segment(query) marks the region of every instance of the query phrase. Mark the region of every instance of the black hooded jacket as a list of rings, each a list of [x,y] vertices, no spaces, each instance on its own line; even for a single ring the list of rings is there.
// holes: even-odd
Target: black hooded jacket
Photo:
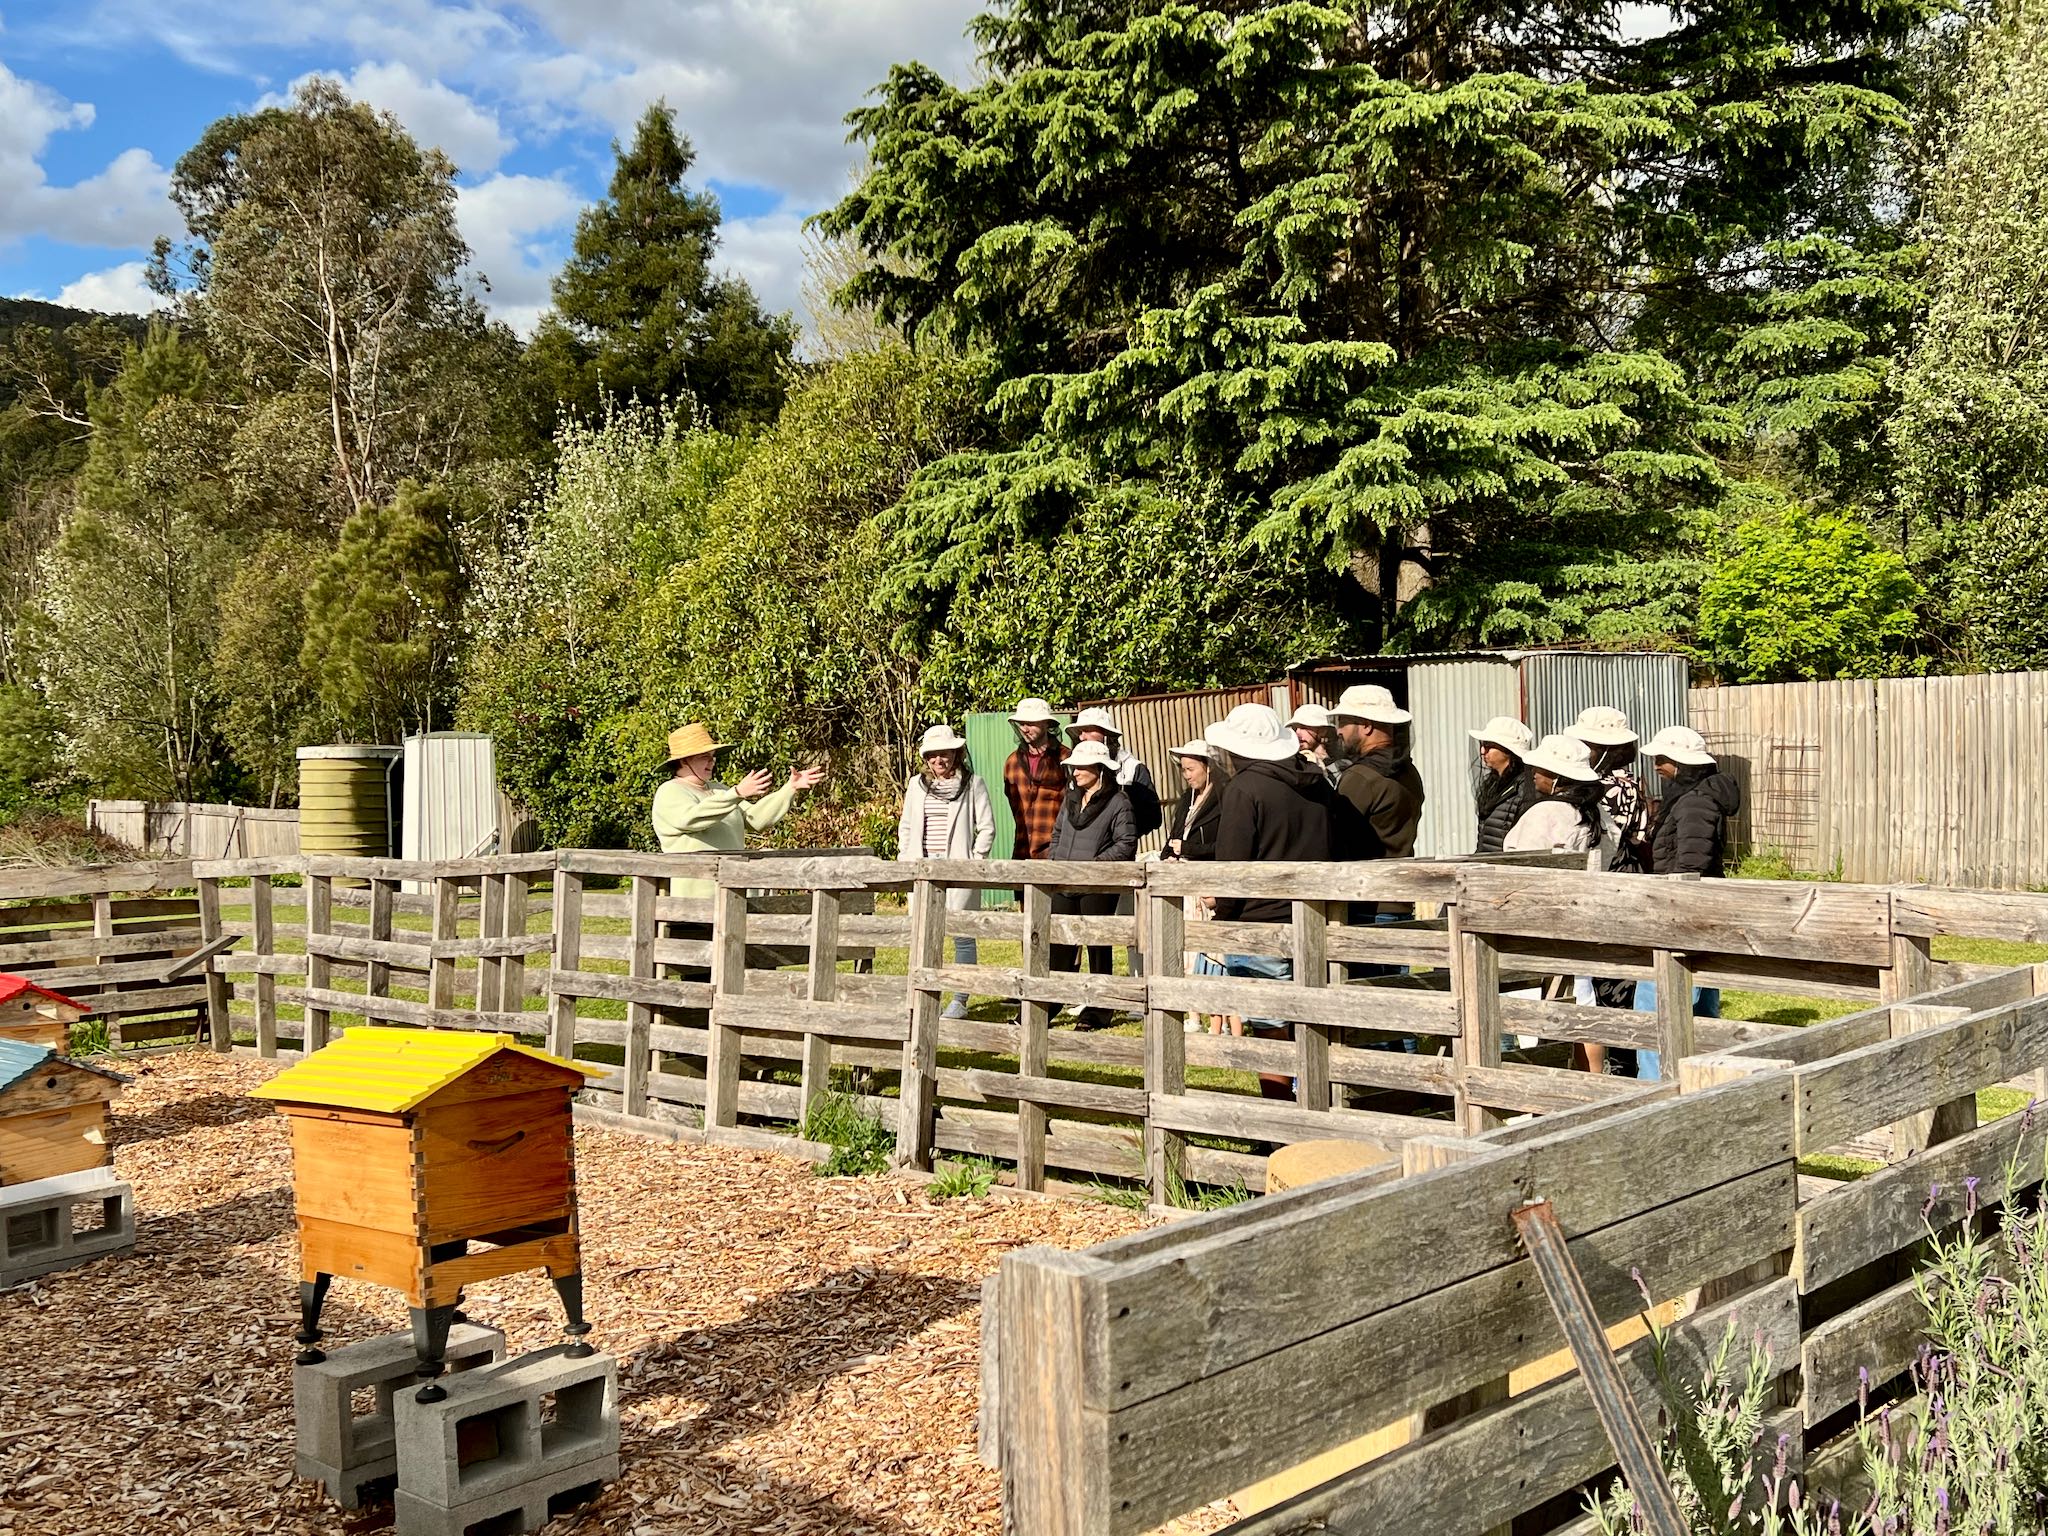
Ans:
[[[1710,766],[1685,767],[1666,785],[1651,845],[1651,872],[1658,874],[1696,874],[1707,877],[1722,877],[1728,820],[1741,808],[1740,786],[1733,777]]]
[[[1214,855],[1217,861],[1321,862],[1330,859],[1332,789],[1320,767],[1299,755],[1281,763],[1241,759],[1221,797]],[[1226,921],[1283,922],[1292,918],[1290,901],[1217,897],[1215,916]]]
[[[1341,861],[1412,857],[1425,797],[1422,780],[1405,750],[1372,752],[1356,760],[1344,773],[1336,788],[1341,800],[1333,856]]]

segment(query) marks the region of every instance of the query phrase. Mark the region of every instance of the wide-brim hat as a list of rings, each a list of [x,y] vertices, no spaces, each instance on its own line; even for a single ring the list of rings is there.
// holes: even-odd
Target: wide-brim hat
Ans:
[[[1523,760],[1528,767],[1584,783],[1597,781],[1601,776],[1591,763],[1587,745],[1573,736],[1553,733],[1544,737],[1540,743],[1525,754]]]
[[[1382,685],[1360,684],[1346,688],[1336,704],[1328,707],[1332,720],[1343,719],[1364,720],[1373,723],[1392,725],[1408,724],[1413,720],[1413,715],[1396,704],[1389,690]]]
[[[1300,749],[1290,730],[1282,724],[1276,711],[1264,704],[1246,703],[1232,709],[1224,721],[1209,725],[1204,732],[1205,740],[1213,746],[1235,755],[1261,761],[1281,762],[1296,756]]]
[[[1084,742],[1073,750],[1066,758],[1063,766],[1069,770],[1085,766],[1112,770],[1115,766],[1116,760],[1100,742]]]
[[[668,738],[668,755],[661,767],[668,768],[689,758],[721,750],[730,745],[713,738],[707,726],[700,722],[691,722],[671,732]]]
[[[1320,704],[1305,703],[1296,708],[1291,716],[1284,722],[1287,728],[1328,729],[1332,724],[1330,711]]]
[[[1712,766],[1716,760],[1706,749],[1704,739],[1697,732],[1686,727],[1672,726],[1659,731],[1641,750],[1652,758],[1664,758],[1680,764],[1692,766]]]
[[[964,738],[956,734],[949,724],[942,723],[927,728],[921,735],[917,749],[920,757],[940,752],[965,750],[968,744]]]
[[[1535,742],[1534,733],[1524,722],[1510,717],[1493,717],[1480,729],[1468,731],[1468,736],[1477,744],[1497,746],[1518,758],[1526,760]]]
[[[1027,696],[1007,717],[1013,724],[1039,723],[1057,724],[1057,714],[1046,699]]]
[[[1081,730],[1091,728],[1100,730],[1110,735],[1121,737],[1122,732],[1107,707],[1091,706],[1080,711],[1071,724],[1066,727],[1066,734],[1071,738],[1076,738]]]
[[[1583,710],[1574,724],[1566,730],[1568,734],[1593,746],[1612,747],[1636,743],[1640,738],[1622,710],[1608,706],[1592,706]]]
[[[1194,758],[1206,761],[1213,760],[1212,748],[1206,740],[1195,739],[1176,747],[1169,749],[1169,755],[1176,758]]]

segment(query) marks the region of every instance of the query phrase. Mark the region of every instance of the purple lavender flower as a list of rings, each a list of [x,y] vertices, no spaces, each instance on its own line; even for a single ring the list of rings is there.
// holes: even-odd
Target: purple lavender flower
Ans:
[[[1965,1178],[1964,1183],[1967,1194],[1966,1215],[1974,1215],[1977,1209],[1977,1192],[1980,1181],[1978,1176],[1973,1175]]]

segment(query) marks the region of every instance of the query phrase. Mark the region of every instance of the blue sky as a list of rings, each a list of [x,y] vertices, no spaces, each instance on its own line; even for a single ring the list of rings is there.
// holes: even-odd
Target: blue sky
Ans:
[[[613,137],[627,133],[648,102],[665,98],[699,151],[697,178],[718,191],[728,220],[721,261],[748,278],[771,308],[801,311],[802,221],[845,187],[854,160],[841,119],[896,61],[916,58],[957,79],[971,67],[964,30],[977,6],[969,0],[375,0],[0,0],[0,293],[46,297],[104,310],[147,307],[140,266],[155,236],[182,232],[166,193],[169,169],[212,119],[277,99],[309,73],[329,74],[451,155],[461,169],[459,217],[495,313],[526,330],[546,305],[548,280],[566,253],[577,212],[604,189]]]

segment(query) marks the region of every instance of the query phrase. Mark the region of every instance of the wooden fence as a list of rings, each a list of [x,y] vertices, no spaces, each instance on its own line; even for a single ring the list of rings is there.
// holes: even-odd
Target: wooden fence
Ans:
[[[89,800],[87,824],[152,857],[186,859],[265,858],[293,856],[299,852],[299,814],[297,810],[230,805],[126,800]]]
[[[2040,1183],[2046,1128],[2024,1113],[1977,1126],[1977,1090],[2021,1078],[2037,1093],[2048,1061],[2048,965],[1967,974],[1932,964],[1927,941],[1949,932],[2036,941],[2048,934],[2048,899],[1963,893],[1625,880],[1466,869],[1454,877],[1468,1137],[1409,1135],[1376,1168],[1071,1254],[1039,1249],[1007,1258],[988,1295],[983,1449],[1003,1467],[1007,1519],[1020,1536],[1106,1536],[1141,1531],[1220,1497],[1240,1498],[1235,1534],[1584,1531],[1583,1490],[1611,1473],[1615,1459],[1510,1218],[1528,1200],[1550,1201],[1637,1403],[1654,1400],[1649,1346],[1628,1323],[1651,1301],[1672,1318],[1676,1376],[1694,1376],[1729,1330],[1766,1347],[1780,1376],[1763,1462],[1778,1437],[1824,1488],[1853,1463],[1857,1402],[1900,1393],[1925,1320],[1913,1283],[1926,1238]],[[1526,963],[1657,980],[1660,1011],[1623,1019],[1638,1043],[1662,1048],[1676,1078],[1616,1096],[1580,1093],[1533,1120],[1494,1124],[1497,1109],[1528,1101],[1529,1066],[1503,1072],[1486,1060],[1504,1027],[1568,1030],[1564,1010],[1501,998],[1497,968]],[[1772,982],[1797,969],[1810,984],[1887,999],[1847,1018],[1741,1041],[1679,1004],[1695,982]],[[1847,1175],[1842,1153],[1886,1160],[1866,1178]]]

